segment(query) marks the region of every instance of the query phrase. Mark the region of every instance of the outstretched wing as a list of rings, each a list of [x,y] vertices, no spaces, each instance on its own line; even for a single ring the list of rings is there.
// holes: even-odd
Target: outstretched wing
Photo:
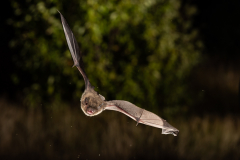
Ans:
[[[65,35],[67,42],[72,58],[74,62],[73,68],[75,66],[76,66],[82,75],[84,79],[85,83],[85,89],[92,88],[94,88],[91,85],[85,72],[84,69],[82,58],[81,51],[80,53],[79,47],[77,43],[76,39],[71,30],[62,14],[58,11],[61,17],[62,24]]]
[[[162,134],[172,134],[176,137],[179,131],[180,130],[178,130],[172,126],[165,120],[153,113],[138,107],[135,105],[127,101],[118,100],[114,100],[112,101],[107,101],[107,104],[105,108],[107,110],[113,110],[121,112],[128,116],[134,120],[137,121],[137,124],[140,123],[158,128],[162,128]]]

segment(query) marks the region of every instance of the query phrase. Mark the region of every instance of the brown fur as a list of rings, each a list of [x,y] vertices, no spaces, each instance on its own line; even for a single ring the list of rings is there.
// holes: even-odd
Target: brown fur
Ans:
[[[105,103],[105,102],[94,89],[87,89],[87,91],[86,89],[82,95],[81,100],[81,107],[84,113],[88,116],[94,116],[100,114],[103,110]],[[90,114],[87,112],[91,110],[94,113]]]

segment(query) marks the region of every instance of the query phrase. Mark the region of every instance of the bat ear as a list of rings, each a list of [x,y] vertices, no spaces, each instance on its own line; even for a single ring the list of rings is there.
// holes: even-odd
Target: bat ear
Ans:
[[[105,97],[100,94],[99,93],[100,98],[104,101],[105,101]]]

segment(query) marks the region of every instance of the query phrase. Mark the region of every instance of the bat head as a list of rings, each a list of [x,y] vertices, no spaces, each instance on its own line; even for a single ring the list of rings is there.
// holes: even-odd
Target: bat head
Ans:
[[[83,111],[87,116],[94,116],[99,114],[103,111],[104,107],[103,107],[105,103],[104,99],[105,98],[96,92],[97,91],[92,90],[88,90],[84,92],[81,99],[81,108]]]

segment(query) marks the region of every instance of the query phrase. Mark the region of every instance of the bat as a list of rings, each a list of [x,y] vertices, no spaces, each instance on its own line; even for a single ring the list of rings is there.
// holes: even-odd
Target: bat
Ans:
[[[179,130],[170,125],[167,121],[161,118],[155,114],[144,109],[140,108],[133,104],[127,101],[119,100],[106,101],[104,97],[94,90],[94,86],[92,86],[85,72],[83,64],[83,60],[82,55],[79,49],[76,39],[73,34],[73,33],[70,28],[62,14],[58,11],[60,15],[63,28],[67,43],[74,63],[73,68],[75,65],[83,77],[85,84],[85,89],[81,97],[81,108],[85,115],[90,116],[95,116],[101,113],[102,111],[107,110],[111,110],[120,112],[128,116],[137,122],[137,126],[139,122],[140,123],[154,127],[163,129],[162,130],[162,134],[172,134],[176,137],[179,132]]]

